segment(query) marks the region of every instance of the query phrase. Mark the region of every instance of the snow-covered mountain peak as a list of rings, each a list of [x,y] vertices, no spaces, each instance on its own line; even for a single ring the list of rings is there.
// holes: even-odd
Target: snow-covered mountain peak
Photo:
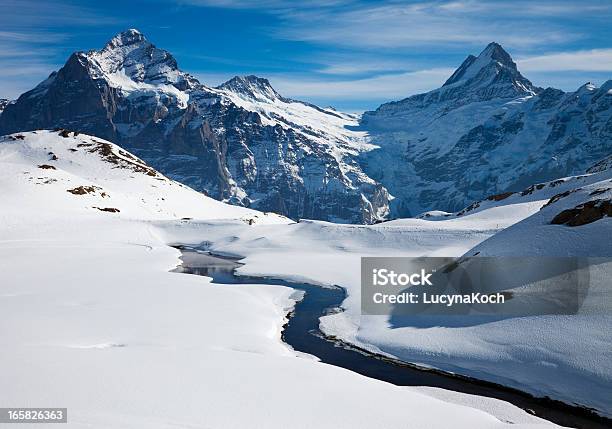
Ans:
[[[597,88],[598,87],[591,82],[586,82],[586,83],[579,87],[575,94],[579,95],[589,93],[596,90]]]
[[[610,154],[610,116],[612,112],[612,81],[598,88],[588,83],[570,94],[555,88],[537,88],[522,75],[506,51],[499,44],[489,44],[478,56],[470,55],[442,87],[427,93],[415,95],[400,101],[383,104],[377,110],[363,114],[361,125],[370,132],[371,142],[381,148],[367,153],[364,162],[366,174],[381,181],[396,198],[392,210],[392,216],[405,216],[431,209],[455,211],[472,200],[482,199],[483,192],[496,195],[519,191],[531,184],[582,173],[588,166]]]
[[[129,29],[118,34],[114,37],[100,50],[94,50],[81,54],[90,64],[90,68],[94,69],[94,76],[102,77],[124,88],[126,79],[138,83],[163,84],[181,84],[188,80],[187,76],[179,70],[176,60],[168,51],[158,48],[146,39],[142,33],[134,29]]]
[[[491,42],[477,57],[470,54],[459,67],[444,84],[443,86],[447,86],[462,82],[466,82],[479,74],[483,68],[492,66],[497,68],[504,67],[517,72],[517,67],[509,54],[504,50],[502,46],[495,42]]]
[[[250,75],[246,76],[236,76],[219,86],[218,88],[230,91],[247,98],[262,101],[282,99],[282,96],[273,88],[268,80],[254,75]]]
[[[534,95],[540,91],[529,80],[522,76],[512,58],[498,43],[492,42],[476,57],[472,55],[468,56],[461,65],[444,84],[442,88],[464,86],[473,89],[485,89],[484,93],[506,97],[516,97]],[[495,88],[492,92],[489,88]]]
[[[451,134],[467,132],[485,111],[493,112],[509,102],[521,102],[541,92],[541,88],[536,87],[518,71],[517,67],[508,53],[498,43],[491,43],[477,56],[469,55],[458,68],[440,88],[421,94],[417,94],[396,102],[385,103],[373,112],[366,112],[362,117],[362,124],[370,131],[406,131],[423,134],[425,129],[442,117],[450,117],[456,114],[462,118],[451,119],[449,134],[438,130],[433,133],[441,138],[438,144],[433,144],[434,150],[443,149]],[[463,109],[466,105],[470,108]]]
[[[139,30],[135,29],[129,29],[119,33],[110,40],[107,45],[108,48],[114,48],[122,46],[126,46],[141,43],[148,43],[145,37]]]
[[[491,42],[490,44],[486,46],[484,50],[480,53],[478,58],[486,58],[497,62],[505,66],[517,69],[516,68],[516,65],[507,51],[499,44],[495,42]]]

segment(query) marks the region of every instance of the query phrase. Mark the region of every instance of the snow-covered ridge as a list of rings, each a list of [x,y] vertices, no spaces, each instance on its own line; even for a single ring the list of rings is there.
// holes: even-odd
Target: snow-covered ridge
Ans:
[[[247,76],[236,76],[228,81],[218,86],[216,89],[227,90],[244,97],[262,101],[272,101],[284,98],[273,88],[268,80],[254,75],[249,75]]]
[[[609,206],[612,199],[612,170],[608,170],[585,176],[583,180],[568,181],[559,191],[546,202],[538,212],[485,241],[468,252],[467,256],[477,252],[483,256],[564,256],[589,257],[612,257],[612,248],[607,238],[612,232],[612,211]],[[582,217],[573,221],[578,214]]]
[[[497,207],[506,205],[519,204],[523,202],[544,201],[554,198],[559,195],[572,190],[589,185],[600,182],[612,176],[609,169],[593,170],[589,169],[590,173],[562,178],[547,182],[532,185],[519,192],[509,192],[490,196],[482,200],[473,203],[453,215],[461,216],[471,212],[474,213],[492,207]]]
[[[535,95],[540,89],[535,87],[519,73],[516,65],[509,54],[498,43],[492,42],[476,57],[470,54],[462,64],[444,84],[442,88],[454,86],[468,85],[472,82],[482,87],[498,83],[511,84],[513,88],[516,92],[515,96]]]
[[[487,103],[495,100],[495,105],[499,105],[499,101],[507,102],[514,99],[529,97],[537,94],[541,89],[536,87],[518,71],[517,67],[508,53],[499,44],[492,42],[477,57],[470,54],[459,67],[440,88],[424,93],[411,96],[402,100],[383,104],[374,112],[365,112],[361,122],[368,128],[374,130],[400,130],[425,128],[427,124],[435,121],[455,109],[474,103],[483,103],[479,110],[480,114],[492,108]],[[460,128],[466,125],[458,124]]]
[[[289,222],[286,218],[272,214],[264,214],[253,210],[228,205],[205,196],[164,176],[135,156],[114,144],[98,138],[66,130],[50,131],[40,130],[0,137],[0,161],[6,171],[14,176],[24,192],[30,192],[34,195],[45,195],[44,199],[63,201],[66,210],[77,210],[93,216],[118,216],[122,218],[159,219],[199,218],[204,219],[229,218],[240,219],[249,224],[272,222]]]

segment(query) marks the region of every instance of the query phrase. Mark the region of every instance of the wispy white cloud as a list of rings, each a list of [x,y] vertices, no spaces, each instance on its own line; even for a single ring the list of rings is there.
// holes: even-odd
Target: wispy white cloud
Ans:
[[[39,82],[45,79],[57,66],[53,64],[31,60],[33,61],[5,62],[0,61],[0,98],[16,99],[21,94],[31,89]]]
[[[292,97],[298,97],[326,99],[363,100],[398,99],[416,93],[427,91],[439,87],[454,70],[445,68],[439,68],[394,74],[390,74],[361,79],[332,80],[290,79],[280,76],[274,76],[270,79],[273,86],[282,93]]]
[[[390,56],[378,55],[374,53],[350,52],[352,53],[343,53],[323,54],[313,57],[302,59],[306,62],[309,59],[316,62],[315,72],[326,75],[363,75],[394,74],[416,70],[431,68],[427,61]]]
[[[460,1],[430,2],[440,10],[459,12],[480,13],[494,13],[498,15],[511,16],[539,15],[544,16],[573,16],[585,14],[591,14],[596,12],[609,11],[611,6],[608,2],[599,0],[584,0],[580,2],[569,0],[548,1],[526,0],[517,0],[513,2],[506,2],[479,0],[458,0]]]
[[[101,15],[95,10],[85,6],[61,0],[48,0],[44,1],[30,0],[2,0],[2,12],[0,16],[0,24],[3,29],[16,27],[33,30],[40,33],[47,29],[57,31],[68,25],[76,27],[81,26],[100,26],[119,23],[118,18]],[[50,34],[55,34],[50,31],[45,31]]]
[[[263,0],[256,2],[245,0],[176,0],[183,4],[240,9],[252,9],[277,15],[282,21],[280,26],[274,29],[277,36],[281,38],[355,48],[390,48],[435,45],[463,44],[482,45],[494,40],[504,44],[522,48],[562,43],[584,37],[581,33],[556,22],[553,18],[577,17],[593,17],[612,12],[612,3],[599,0],[584,0],[580,2],[569,0],[560,0],[553,2],[546,0],[516,0],[512,2],[502,2],[494,0],[426,0],[418,1],[386,0],[373,3],[354,0],[306,0],[289,2],[278,0]]]
[[[395,100],[439,87],[454,72],[453,63],[446,67],[441,67],[391,73],[387,71],[395,67],[399,69],[411,66],[410,62],[392,61],[377,63],[361,59],[353,62],[330,62],[313,75],[283,74],[267,74],[274,87],[285,96],[319,102],[332,102],[336,100],[351,101],[362,100],[366,102],[372,100],[380,101]],[[612,72],[612,48],[554,53],[517,59],[518,68],[529,78],[533,78],[537,84],[558,86],[566,90],[573,90],[588,80],[603,82],[601,72]],[[208,74],[203,72],[196,75],[205,83],[212,86],[217,85],[231,78],[232,74]],[[357,78],[352,75],[371,71],[374,75],[366,78]],[[581,74],[572,73],[578,71],[585,72]]]
[[[70,42],[72,36],[69,32],[76,27],[96,27],[119,23],[116,18],[101,15],[92,9],[62,0],[35,1],[31,0],[2,0],[2,10],[0,17],[0,98],[15,98],[25,91],[31,89],[35,84],[44,79],[54,70],[60,66],[57,57],[62,45]]]
[[[436,2],[432,3],[402,4],[392,3],[339,11],[298,11],[285,15],[288,24],[278,29],[278,35],[287,39],[321,43],[347,47],[383,48],[383,49],[416,47],[425,45],[434,46],[448,46],[483,45],[495,40],[503,44],[518,47],[531,47],[544,44],[557,44],[582,37],[579,33],[573,32],[551,22],[539,22],[525,19],[525,15],[507,12],[503,13],[488,4],[480,4],[470,8],[450,7],[454,4]]]
[[[29,40],[37,36],[42,38],[46,35],[37,32],[29,33],[11,32],[12,37],[5,38],[0,35],[0,98],[15,98],[25,91],[31,89],[35,84],[48,76],[52,70],[58,68],[54,58],[56,52],[52,44],[35,44]],[[59,37],[55,39],[51,36],[51,40],[59,40]]]
[[[567,71],[589,71],[612,72],[612,49],[594,49],[592,50],[582,50],[570,52],[559,52],[524,58],[515,60],[519,67],[523,72],[531,72],[552,71],[556,72]]]
[[[354,0],[302,0],[289,2],[285,0],[260,0],[256,1],[252,0],[176,0],[180,4],[186,4],[198,6],[214,7],[238,9],[251,9],[264,10],[275,13],[289,9],[332,7],[358,3]]]

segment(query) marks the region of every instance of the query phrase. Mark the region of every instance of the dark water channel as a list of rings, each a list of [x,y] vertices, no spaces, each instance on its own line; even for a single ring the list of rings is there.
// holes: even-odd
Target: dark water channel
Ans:
[[[183,264],[174,271],[211,277],[216,284],[260,284],[285,286],[305,292],[304,298],[297,303],[282,333],[282,339],[295,350],[316,356],[323,362],[350,370],[371,378],[377,379],[401,386],[430,386],[465,393],[500,399],[513,404],[535,415],[563,426],[588,429],[612,428],[612,420],[600,416],[588,409],[570,405],[547,398],[539,398],[518,390],[493,383],[425,368],[372,353],[324,336],[319,329],[319,317],[339,309],[346,296],[345,290],[341,288],[325,288],[306,283],[286,281],[282,279],[236,275],[235,271],[241,264],[235,259],[213,255],[208,252],[186,247],[178,247],[182,253]]]

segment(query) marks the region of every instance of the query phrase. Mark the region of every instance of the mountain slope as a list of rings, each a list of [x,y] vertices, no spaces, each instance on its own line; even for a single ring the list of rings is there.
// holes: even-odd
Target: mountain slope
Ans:
[[[0,117],[0,134],[36,129],[60,127],[77,130],[113,141],[134,153],[165,174],[215,198],[235,204],[284,214],[294,218],[310,218],[363,223],[371,223],[384,217],[388,211],[389,195],[384,187],[367,176],[354,159],[356,154],[368,147],[363,133],[349,132],[346,127],[357,124],[356,118],[281,97],[266,80],[251,76],[233,79],[217,88],[206,87],[192,76],[180,70],[171,54],[154,46],[136,29],[117,34],[101,51],[75,52],[61,69],[10,105]]]
[[[608,258],[612,257],[612,250],[608,238],[612,232],[612,169],[608,168],[587,176],[588,181],[575,181],[571,187],[567,182],[564,190],[553,196],[538,212],[491,237],[469,251],[466,255],[478,254],[482,256],[550,256],[603,257]],[[609,290],[609,281],[605,285]]]
[[[14,191],[28,196],[36,204],[32,207],[20,207],[36,213],[47,203],[57,212],[65,212],[69,218],[77,214],[86,218],[133,218],[154,220],[192,218],[205,219],[240,219],[248,224],[269,223],[288,223],[289,219],[273,214],[264,214],[250,209],[232,206],[210,198],[164,176],[136,157],[110,142],[94,137],[64,130],[54,131],[41,130],[0,137],[0,158],[5,175],[13,178],[12,183],[5,179],[3,189],[7,195]],[[2,221],[6,226],[21,219],[8,217]]]
[[[489,196],[481,200],[476,201],[455,213],[451,213],[440,211],[436,211],[426,212],[418,216],[418,218],[433,220],[442,220],[457,216],[463,216],[468,214],[472,214],[495,207],[511,206],[515,206],[526,203],[539,202],[543,207],[551,198],[555,199],[562,195],[575,192],[578,189],[603,181],[609,177],[612,170],[612,157],[606,157],[587,169],[586,173],[580,175],[564,177],[547,182],[533,184],[522,190],[517,192],[507,192]]]
[[[375,112],[365,112],[361,125],[371,133],[372,143],[381,147],[364,155],[362,165],[369,175],[384,184],[396,198],[392,216],[406,216],[433,209],[454,211],[488,195],[520,190],[534,183],[577,174],[612,151],[612,81],[608,81],[600,88],[587,84],[571,94],[551,88],[543,90],[534,86],[521,75],[512,59],[499,45],[492,43],[477,57],[469,56],[441,88],[400,101],[382,105]]]

